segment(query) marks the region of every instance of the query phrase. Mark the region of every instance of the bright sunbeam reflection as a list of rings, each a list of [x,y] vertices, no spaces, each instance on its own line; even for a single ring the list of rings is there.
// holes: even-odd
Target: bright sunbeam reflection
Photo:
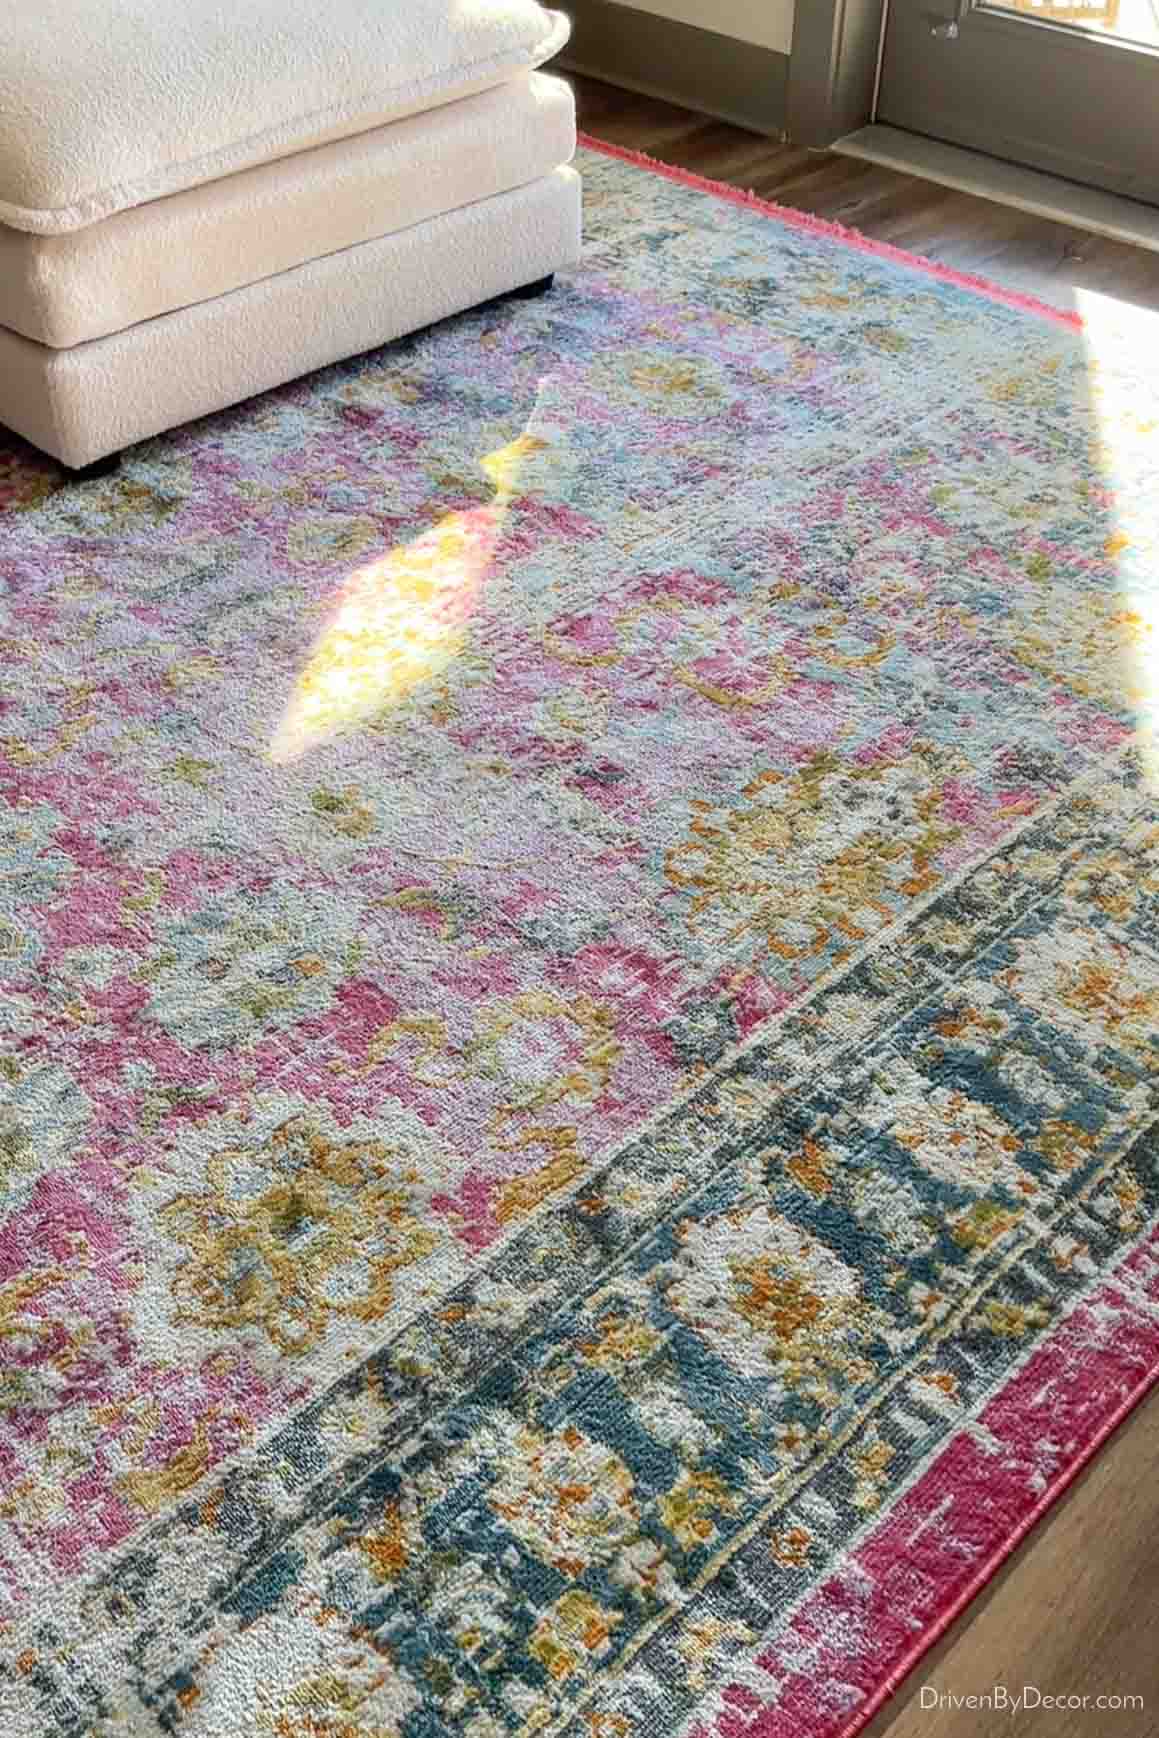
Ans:
[[[497,490],[493,500],[485,506],[449,514],[419,537],[355,572],[346,583],[335,615],[310,656],[269,746],[269,760],[282,765],[295,760],[338,732],[381,715],[445,667],[462,651],[470,618],[526,458],[547,443],[526,433],[481,460],[482,469]]]
[[[1115,520],[1109,527],[1104,552],[1116,562],[1119,588],[1104,628],[1107,683],[1134,714],[1149,779],[1158,784],[1157,733],[1159,729],[1159,547],[1154,480],[1159,434],[1159,314],[1101,293],[1075,288],[1075,304],[1084,321],[1091,403],[1100,429],[1093,457],[1102,485],[1115,496]]]

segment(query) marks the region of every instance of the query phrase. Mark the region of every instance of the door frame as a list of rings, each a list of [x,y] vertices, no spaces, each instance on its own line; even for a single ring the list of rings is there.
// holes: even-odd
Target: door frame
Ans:
[[[949,0],[941,0],[931,13],[930,0],[889,0],[891,20],[876,105],[886,123],[902,132],[1100,192],[1159,208],[1159,137],[1145,115],[1154,113],[1159,82],[1159,47],[1112,31],[1098,32],[1012,8],[1009,0],[958,0],[958,14],[969,10],[961,41],[950,53],[930,49],[930,24],[943,20],[939,34],[957,34]]]
[[[797,0],[789,70],[786,131],[790,142],[808,148],[823,149],[842,136],[873,121],[883,45],[887,0]]]

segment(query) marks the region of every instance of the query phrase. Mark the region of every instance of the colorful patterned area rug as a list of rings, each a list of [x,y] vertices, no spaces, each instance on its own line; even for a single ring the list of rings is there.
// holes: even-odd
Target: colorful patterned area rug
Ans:
[[[1159,844],[1147,721],[1153,706],[1159,395],[1153,352],[794,215],[656,174],[587,147],[587,257],[545,300],[491,306],[133,451],[117,476],[71,485],[26,447],[0,448],[0,1006],[4,1037],[0,1156],[0,1732],[13,1738],[738,1738],[835,1738],[855,1732],[1151,1384],[1159,1368],[1159,1182],[1154,1114]]]

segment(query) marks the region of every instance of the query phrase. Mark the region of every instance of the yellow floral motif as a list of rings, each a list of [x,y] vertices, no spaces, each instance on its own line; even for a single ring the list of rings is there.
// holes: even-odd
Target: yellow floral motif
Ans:
[[[65,718],[51,735],[44,747],[34,746],[26,738],[0,736],[0,749],[17,767],[29,767],[50,762],[72,749],[99,719],[98,712],[85,711]],[[65,705],[69,710],[86,704],[91,697],[91,687],[76,684]]]
[[[376,1031],[368,1046],[364,1072],[370,1072],[382,1064],[392,1053],[396,1045],[413,1040],[420,1046],[418,1056],[409,1067],[414,1078],[426,1085],[437,1088],[448,1087],[458,1077],[452,1067],[438,1073],[433,1071],[432,1064],[449,1049],[449,1040],[445,1022],[440,1016],[418,1014],[401,1017]]]
[[[623,1620],[619,1614],[605,1610],[589,1595],[579,1590],[571,1590],[560,1597],[540,1620],[528,1643],[529,1652],[540,1661],[551,1677],[558,1682],[564,1681],[591,1658],[605,1650],[615,1627]]]
[[[873,1512],[879,1507],[888,1484],[888,1468],[897,1451],[874,1432],[853,1459],[854,1483],[853,1501],[856,1506],[866,1512]]]
[[[1109,1036],[1125,1038],[1132,1048],[1136,1042],[1135,1033],[1144,1026],[1152,1027],[1159,1019],[1159,990],[1144,990],[1125,994],[1121,975],[1108,963],[1092,959],[1060,971],[1059,994],[1064,1003],[1082,1013],[1095,1016],[1105,1025]]]
[[[772,1555],[779,1564],[786,1567],[800,1569],[808,1566],[813,1541],[812,1536],[806,1529],[798,1526],[778,1531],[774,1534],[772,1542]]]
[[[1059,358],[1047,358],[1034,373],[1009,375],[1004,378],[996,378],[988,389],[988,397],[1000,404],[1018,403],[1046,407],[1056,403],[1058,387],[1053,381],[1059,366]]]
[[[33,1334],[39,1337],[47,1337],[51,1331],[51,1324],[48,1319],[35,1318],[26,1313],[27,1306],[41,1294],[61,1282],[64,1276],[58,1269],[35,1275],[22,1276],[13,1280],[0,1289],[0,1340]]]
[[[818,754],[794,775],[765,771],[742,789],[743,806],[723,811],[708,802],[694,801],[688,839],[668,851],[664,868],[670,884],[692,895],[687,920],[697,928],[708,913],[721,923],[734,914],[738,920],[724,935],[728,941],[748,932],[764,937],[769,951],[784,959],[803,959],[825,948],[835,934],[856,942],[870,933],[859,913],[875,924],[892,918],[888,893],[920,894],[937,883],[933,862],[939,852],[958,837],[961,827],[938,820],[939,795],[936,789],[915,804],[915,826],[904,836],[891,836],[872,828],[827,858],[822,849],[848,799],[843,789],[827,790],[826,780],[839,771],[854,782],[874,782],[882,776],[879,768],[850,766],[829,751]],[[813,863],[810,874],[785,875],[784,864],[794,858]],[[813,932],[811,942],[788,941],[783,931],[802,927]]]
[[[612,357],[596,360],[591,379],[616,402],[634,408],[642,401],[672,417],[703,417],[706,403],[720,399],[726,388],[726,377],[716,360],[702,355],[658,355],[654,349],[629,348]]]
[[[208,1639],[199,1652],[199,1668],[177,1694],[196,1732],[217,1735],[227,1732],[246,1738],[398,1738],[419,1698],[387,1647],[370,1630],[351,1621],[351,1615],[317,1593],[302,1591],[271,1611],[264,1611],[248,1624]]]
[[[379,1724],[367,1725],[363,1711],[371,1696],[389,1683],[385,1671],[377,1682],[352,1684],[336,1673],[321,1673],[306,1679],[292,1690],[276,1713],[263,1717],[261,1729],[272,1738],[396,1738],[398,1727]]]
[[[514,1444],[518,1457],[493,1487],[488,1498],[492,1508],[519,1537],[543,1554],[561,1574],[575,1578],[595,1562],[604,1561],[637,1535],[639,1524],[632,1475],[620,1459],[602,1445],[591,1441],[572,1426],[556,1437],[544,1438],[528,1428],[520,1432]]]
[[[197,789],[206,790],[210,788],[215,767],[213,762],[189,755],[179,755],[166,769],[169,775],[189,784]]]
[[[350,787],[340,793],[324,788],[320,788],[311,793],[311,803],[316,813],[331,824],[336,830],[352,838],[362,838],[375,831],[378,824],[374,812],[360,802],[358,790]]]
[[[766,705],[780,694],[793,680],[794,670],[788,659],[776,657],[770,660],[773,671],[771,678],[759,687],[751,689],[729,688],[701,677],[692,669],[685,667],[674,670],[674,678],[716,704],[731,708],[754,708]]]
[[[261,1153],[233,1148],[218,1152],[209,1159],[205,1193],[180,1195],[161,1210],[161,1217],[191,1251],[173,1286],[184,1318],[218,1330],[260,1326],[282,1352],[301,1352],[316,1346],[334,1315],[370,1323],[382,1320],[392,1305],[394,1272],[427,1257],[441,1240],[412,1206],[412,1191],[423,1179],[403,1155],[377,1140],[339,1141],[303,1119],[295,1118],[278,1127]]]
[[[471,1041],[464,1055],[478,1073],[502,1075],[501,1045],[525,1023],[561,1021],[575,1027],[584,1040],[577,1062],[563,1074],[530,1089],[503,1107],[504,1120],[524,1112],[538,1112],[564,1100],[592,1104],[609,1083],[613,1069],[623,1051],[615,1036],[615,1015],[610,1008],[582,994],[569,1001],[549,991],[532,990],[518,995],[495,1007],[479,1036]]]
[[[851,617],[846,611],[836,611],[831,622],[815,627],[813,633],[816,643],[816,655],[834,667],[845,670],[873,668],[882,663],[897,646],[897,635],[888,631],[866,652],[848,653],[826,643],[851,623]]]
[[[717,1535],[716,1517],[735,1511],[736,1500],[722,1479],[715,1474],[702,1469],[688,1469],[683,1472],[677,1484],[659,1503],[659,1512],[663,1523],[686,1550],[691,1550],[711,1541]]]
[[[458,932],[459,907],[455,897],[432,887],[409,886],[395,893],[384,895],[374,902],[380,908],[438,917],[441,921],[439,939],[444,942],[453,939]],[[439,1021],[439,1027],[446,1033]]]
[[[910,339],[890,326],[878,323],[870,323],[860,329],[860,337],[874,348],[887,354],[903,354],[910,348]]]
[[[526,1215],[582,1174],[584,1162],[575,1125],[537,1119],[565,1101],[591,1104],[606,1087],[622,1052],[612,1010],[584,995],[567,999],[538,989],[492,1005],[478,1030],[456,1055],[443,1018],[421,1013],[401,1017],[376,1032],[367,1049],[364,1072],[379,1066],[398,1046],[414,1041],[419,1053],[410,1066],[413,1077],[436,1089],[447,1089],[459,1081],[481,1077],[507,1080],[514,1090],[492,1115],[494,1142],[502,1151],[517,1152],[540,1146],[549,1154],[546,1164],[509,1182],[498,1191],[494,1205],[497,1222],[504,1225]],[[507,1051],[524,1026],[538,1023],[563,1025],[581,1034],[580,1053],[559,1073],[539,1082],[513,1080]],[[428,896],[423,891],[414,903],[423,910]]]
[[[545,1165],[507,1184],[498,1192],[494,1208],[497,1224],[506,1225],[532,1212],[551,1196],[583,1173],[583,1160],[577,1145],[575,1130],[570,1128],[552,1129],[534,1127],[524,1131],[518,1141],[505,1143],[509,1147],[523,1148],[535,1144],[545,1145],[558,1155]]]
[[[181,509],[183,503],[180,495],[170,495],[150,485],[123,476],[109,480],[110,495],[105,504],[105,511],[115,523],[139,523],[147,517],[157,524],[163,524]]]
[[[822,1199],[832,1191],[832,1175],[836,1162],[832,1154],[814,1140],[805,1138],[800,1149],[787,1163],[786,1170],[798,1185],[816,1198]]]
[[[208,1470],[210,1463],[210,1448],[207,1420],[201,1419],[196,1425],[192,1441],[176,1451],[161,1468],[147,1467],[127,1474],[121,1482],[124,1490],[137,1506],[151,1513],[156,1513],[182,1493],[196,1485]]]
[[[368,516],[339,516],[298,517],[293,521],[287,542],[287,552],[293,560],[311,565],[335,560],[356,559],[379,537],[378,525]]]
[[[1134,915],[1137,907],[1159,897],[1159,827],[1149,827],[1139,833],[1136,854],[1116,850],[1090,857],[1076,867],[1067,885],[1068,894],[1081,900],[1089,900],[1106,915],[1119,922],[1126,922]]]
[[[663,1342],[659,1332],[641,1321],[619,1316],[606,1316],[597,1323],[596,1337],[580,1342],[578,1349],[586,1362],[601,1368],[624,1371],[644,1363]]]
[[[1136,1179],[1122,1170],[1112,1183],[1112,1191],[1120,1209],[1119,1220],[1121,1229],[1125,1232],[1132,1232],[1138,1228],[1142,1220],[1143,1192]]]
[[[1003,1338],[1022,1339],[1032,1330],[1044,1327],[1050,1319],[1048,1310],[1041,1304],[1023,1306],[997,1299],[987,1301],[983,1314],[985,1324],[993,1334]]]
[[[737,1289],[733,1306],[742,1317],[759,1330],[782,1342],[792,1341],[798,1334],[813,1327],[824,1310],[824,1301],[820,1295],[808,1289],[798,1275],[785,1271],[775,1256],[763,1256],[750,1261],[734,1263],[732,1270]]]
[[[367,1051],[367,1067],[378,1067],[402,1042],[417,1041],[420,1053],[411,1069],[416,1078],[435,1088],[448,1088],[458,1081],[479,1077],[511,1079],[506,1057],[510,1043],[527,1025],[559,1023],[578,1032],[583,1040],[578,1057],[563,1071],[548,1080],[521,1085],[494,1114],[497,1144],[505,1150],[519,1150],[531,1145],[542,1145],[555,1155],[544,1181],[548,1194],[578,1169],[575,1129],[569,1125],[523,1126],[514,1135],[508,1131],[513,1119],[542,1112],[566,1100],[590,1105],[606,1088],[623,1049],[615,1035],[614,1011],[584,994],[569,1000],[548,991],[532,990],[492,1005],[474,1035],[454,1057],[445,1021],[438,1015],[415,1014],[402,1017],[376,1032]],[[511,1214],[523,1210],[523,1204],[512,1203]],[[434,1065],[442,1058],[446,1066],[437,1072]]]
[[[1062,923],[1050,931],[1016,942],[1017,963],[1004,974],[1004,985],[1024,1004],[1043,1013],[1063,1031],[1074,1034],[1085,1045],[1107,1045],[1128,1056],[1146,1070],[1153,1066],[1154,1034],[1159,1018],[1159,993],[1149,961],[1110,932],[1076,921]]]
[[[574,650],[563,637],[546,628],[542,636],[544,648],[551,657],[579,668],[596,668],[609,667],[619,663],[622,654],[618,648],[615,652],[598,653],[582,653]]]
[[[950,1230],[955,1242],[963,1249],[981,1251],[987,1249],[1018,1224],[1022,1214],[1018,1211],[1006,1209],[989,1200],[977,1201],[968,1211],[950,1220]]]
[[[810,1445],[810,1435],[799,1422],[791,1422],[777,1427],[776,1436],[779,1454],[794,1462],[801,1460]]]
[[[409,1554],[402,1515],[397,1502],[387,1505],[382,1521],[376,1529],[358,1536],[356,1541],[358,1549],[366,1559],[371,1572],[377,1581],[386,1584],[395,1582],[407,1565]]]
[[[167,687],[177,690],[194,685],[217,674],[220,668],[219,660],[210,654],[197,654],[185,660],[172,664],[164,673],[163,679]]]
[[[1095,1135],[1075,1124],[1063,1119],[1051,1119],[1045,1122],[1038,1136],[1029,1143],[1031,1148],[1047,1160],[1056,1171],[1069,1172],[1081,1163],[1085,1163],[1095,1151],[1097,1143]]]
[[[1052,620],[1049,634],[1026,624],[1011,641],[1010,651],[1021,664],[1056,683],[1064,681],[1071,690],[1086,697],[1122,703],[1124,699],[1147,702],[1150,692],[1149,666],[1154,644],[1155,626],[1154,616],[1122,607],[1122,593],[1115,589],[1103,596],[1084,596],[1081,605],[1072,603],[1061,619]],[[1044,580],[1047,576],[1040,571],[1031,575]],[[1061,651],[1066,646],[1065,669]]]
[[[676,1645],[683,1662],[689,1686],[700,1693],[706,1690],[728,1655],[734,1653],[737,1647],[751,1648],[757,1640],[756,1632],[740,1619],[723,1620],[710,1614],[681,1625]]]
[[[887,1329],[883,1316],[862,1297],[858,1276],[826,1245],[762,1203],[705,1221],[689,1221],[680,1227],[680,1257],[675,1274],[665,1282],[665,1301],[724,1357],[751,1375],[760,1368],[794,1391],[827,1406],[835,1404],[839,1387],[866,1379],[873,1369],[862,1350],[873,1336]]]
[[[711,386],[702,386],[702,376],[700,371],[693,363],[654,362],[642,363],[630,371],[631,383],[645,393],[655,393],[662,397],[679,396],[687,394],[698,394],[702,390],[711,395],[715,389]]]

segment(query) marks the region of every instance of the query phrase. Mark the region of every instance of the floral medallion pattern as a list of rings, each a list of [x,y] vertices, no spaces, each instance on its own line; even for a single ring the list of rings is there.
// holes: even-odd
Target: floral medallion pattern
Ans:
[[[69,485],[26,447],[0,451],[0,1731],[44,1738],[619,1738],[638,1732],[847,1738],[886,1682],[1159,1372],[1159,846],[1154,729],[1159,376],[1138,352],[836,236],[587,153],[586,260],[544,300],[491,306],[134,450],[114,476]]]

